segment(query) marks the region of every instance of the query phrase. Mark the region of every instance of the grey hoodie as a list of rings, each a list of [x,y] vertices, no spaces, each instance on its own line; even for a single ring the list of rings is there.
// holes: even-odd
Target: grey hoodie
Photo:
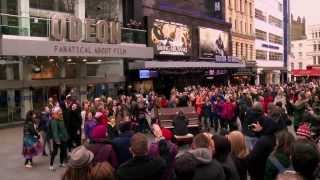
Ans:
[[[193,180],[225,180],[225,176],[224,171],[220,163],[214,159],[212,159],[212,151],[206,148],[200,148],[192,150],[186,152],[192,154],[197,164],[197,166]]]

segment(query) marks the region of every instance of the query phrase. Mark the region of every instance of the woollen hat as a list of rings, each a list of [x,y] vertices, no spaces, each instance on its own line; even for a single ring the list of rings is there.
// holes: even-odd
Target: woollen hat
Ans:
[[[311,132],[310,125],[308,123],[304,123],[302,124],[298,127],[296,135],[297,134],[299,136],[307,138],[310,138],[311,136]]]

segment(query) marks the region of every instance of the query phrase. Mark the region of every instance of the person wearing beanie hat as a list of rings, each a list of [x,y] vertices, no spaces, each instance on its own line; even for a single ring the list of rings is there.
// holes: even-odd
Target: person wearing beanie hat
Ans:
[[[94,154],[88,150],[83,146],[80,146],[76,148],[71,152],[70,158],[68,163],[68,167],[62,177],[62,180],[71,180],[75,179],[80,180],[85,180],[89,179],[90,175],[90,171],[92,162],[94,157]]]
[[[92,138],[90,142],[90,144],[86,145],[87,149],[89,149],[94,155],[93,163],[100,163],[107,162],[111,164],[113,168],[117,168],[118,167],[118,163],[117,156],[113,148],[113,147],[107,139],[108,134],[107,132],[107,128],[103,125],[99,124],[101,125],[97,125],[93,130],[92,134]]]

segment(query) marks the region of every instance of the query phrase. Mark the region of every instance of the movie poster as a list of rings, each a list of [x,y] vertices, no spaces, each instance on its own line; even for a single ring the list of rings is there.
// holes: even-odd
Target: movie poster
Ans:
[[[151,42],[154,47],[155,53],[161,55],[169,55],[182,56],[186,56],[190,55],[191,51],[191,29],[186,25],[174,22],[165,21],[163,20],[155,19],[153,22],[150,33],[151,41]]]
[[[227,32],[210,28],[199,27],[199,37],[200,41],[199,46],[199,54],[200,58],[208,58],[213,59],[217,56],[228,56],[229,47],[229,35]]]

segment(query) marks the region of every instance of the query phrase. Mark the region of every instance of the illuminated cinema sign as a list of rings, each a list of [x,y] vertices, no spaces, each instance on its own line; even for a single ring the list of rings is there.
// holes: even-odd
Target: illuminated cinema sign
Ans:
[[[97,20],[91,19],[86,19],[82,23],[81,19],[74,16],[64,17],[56,15],[51,17],[51,31],[50,36],[53,40],[57,41],[61,41],[65,40],[73,42],[77,42],[82,41],[93,43],[102,43],[117,44],[121,43],[121,29],[120,22],[116,21]],[[84,24],[84,29],[83,27]],[[84,38],[83,36],[84,33]]]

